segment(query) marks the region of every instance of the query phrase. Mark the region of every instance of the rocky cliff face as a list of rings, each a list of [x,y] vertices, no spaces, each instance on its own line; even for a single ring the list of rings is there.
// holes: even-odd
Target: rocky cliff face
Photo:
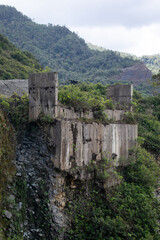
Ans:
[[[3,132],[4,140],[1,135],[0,147],[7,159],[1,159],[1,153],[0,156],[1,169],[0,176],[1,181],[0,186],[0,239],[35,240],[44,239],[42,240],[63,239],[63,232],[61,230],[66,228],[67,219],[63,209],[66,203],[64,190],[65,180],[64,173],[56,169],[52,162],[49,148],[47,145],[47,138],[42,128],[36,124],[30,124],[22,134],[18,135],[16,146],[15,154],[11,153],[6,154],[7,149],[12,147],[10,142],[7,137],[9,126],[2,122],[0,117],[0,126],[4,129]],[[2,148],[5,143],[6,148],[2,149]]]
[[[148,79],[149,81],[152,77],[152,72],[148,69],[144,63],[137,63],[137,64],[131,67],[125,68],[119,78],[119,79],[121,82],[124,81],[128,82],[129,81],[133,83],[134,85],[138,85],[142,83],[148,84]]]
[[[63,201],[63,194],[64,180],[63,173],[56,170],[51,160],[51,155],[48,149],[47,144],[47,140],[44,131],[35,124],[31,124],[22,138],[20,142],[17,146],[16,156],[17,174],[18,181],[23,182],[25,186],[25,191],[24,195],[20,201],[18,205],[25,205],[20,208],[25,210],[25,216],[22,223],[23,227],[22,228],[24,239],[32,240],[47,239],[45,240],[54,239],[61,239],[61,235],[59,231],[66,226],[66,219],[65,215],[62,210],[65,204]]]

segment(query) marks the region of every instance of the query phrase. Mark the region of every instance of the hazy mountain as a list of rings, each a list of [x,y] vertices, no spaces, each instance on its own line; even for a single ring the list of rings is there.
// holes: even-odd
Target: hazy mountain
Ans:
[[[128,53],[118,52],[116,53],[121,55],[119,56],[126,57],[131,57],[136,60],[138,60],[142,62],[146,65],[148,69],[152,71],[152,73],[157,74],[159,72],[160,68],[160,54],[148,55],[143,55],[142,57],[138,57],[135,55],[130,54]],[[101,52],[104,51],[105,51],[108,50],[103,47],[98,46],[91,43],[87,43],[88,47],[93,50],[97,50]]]

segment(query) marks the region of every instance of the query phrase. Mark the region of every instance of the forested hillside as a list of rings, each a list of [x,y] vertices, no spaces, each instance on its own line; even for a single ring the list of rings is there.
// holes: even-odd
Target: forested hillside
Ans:
[[[23,79],[28,78],[28,74],[33,72],[37,72],[40,70],[41,66],[38,61],[34,58],[32,54],[28,52],[23,52],[18,49],[11,43],[5,38],[0,34],[0,79],[13,79],[18,78]]]
[[[97,82],[103,83],[117,81],[120,79],[123,69],[134,65],[139,62],[139,60],[135,60],[130,56],[121,56],[121,54],[110,50],[103,51],[93,50],[90,49],[83,39],[82,39],[65,27],[57,26],[52,26],[52,24],[44,25],[37,24],[27,17],[18,12],[15,8],[1,5],[0,8],[0,33],[4,34],[11,41],[18,47],[23,50],[26,50],[33,53],[43,66],[48,66],[53,70],[59,72],[59,77],[61,82],[67,81],[72,79],[80,81]]]
[[[160,66],[160,54],[150,55],[144,55],[141,57],[137,57],[136,55],[132,55],[127,53],[120,52],[120,56],[125,57],[131,57],[136,60],[138,60],[142,62],[146,65],[148,69],[152,71],[153,74],[157,74],[159,72]],[[92,44],[91,43],[87,43],[88,47],[93,50],[97,50],[101,52],[104,51],[106,51],[106,49]],[[119,52],[116,53],[119,54]]]
[[[148,68],[149,69],[155,74],[157,74],[159,72],[160,66],[160,54],[155,54],[157,55],[153,55],[147,56],[145,55],[140,58],[141,61],[145,63]]]

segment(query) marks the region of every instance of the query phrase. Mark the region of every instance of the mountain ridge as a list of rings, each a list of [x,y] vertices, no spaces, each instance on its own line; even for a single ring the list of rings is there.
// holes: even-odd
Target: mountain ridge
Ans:
[[[0,33],[4,35],[18,47],[22,50],[28,51],[35,55],[42,65],[50,67],[54,71],[58,71],[59,73],[60,82],[63,84],[69,83],[69,80],[73,80],[91,82],[95,83],[100,82],[104,84],[119,82],[121,79],[125,68],[131,67],[142,62],[138,59],[134,59],[130,56],[121,57],[121,53],[115,52],[111,50],[107,50],[100,52],[97,50],[91,50],[87,45],[83,39],[78,37],[76,33],[72,32],[64,26],[54,26],[51,24],[45,25],[36,23],[26,16],[16,10],[15,8],[2,5],[0,5]],[[144,75],[143,84],[147,84],[146,74]],[[124,83],[131,83],[129,79]],[[139,85],[137,80],[135,85]]]
[[[114,51],[118,53],[116,54],[120,54],[123,57],[133,57],[131,58],[139,60],[144,63],[149,70],[152,71],[153,74],[157,74],[159,72],[160,68],[160,54],[146,55],[142,55],[141,57],[137,57],[136,55],[123,52]],[[88,47],[93,50],[97,50],[101,52],[106,51],[107,49],[103,47],[95,45],[91,43],[87,43]]]

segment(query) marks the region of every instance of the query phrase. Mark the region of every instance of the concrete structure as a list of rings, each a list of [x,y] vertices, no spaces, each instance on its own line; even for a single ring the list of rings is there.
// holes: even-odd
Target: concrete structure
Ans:
[[[124,159],[123,163],[120,164],[125,164],[125,161],[128,157],[128,150],[132,148],[136,145],[137,133],[137,125],[121,124],[114,124],[104,125],[100,123],[96,123],[94,122],[90,124],[78,121],[61,120],[56,122],[56,124],[46,129],[47,134],[53,162],[56,167],[62,170],[66,170],[78,166],[84,166],[89,164],[93,160],[98,161],[105,157],[109,159],[114,158],[113,165],[118,167],[119,163],[119,158]]]
[[[15,93],[19,95],[20,96],[22,96],[24,94],[28,94],[28,79],[14,79],[12,80],[0,80],[0,95],[9,96],[9,97],[15,94]]]
[[[117,123],[105,125],[101,123],[95,123],[92,112],[75,112],[73,108],[68,108],[58,103],[58,78],[57,73],[45,73],[43,74],[32,74],[29,78],[29,113],[30,121],[37,120],[41,112],[46,115],[48,115],[56,120],[53,124],[49,124],[45,126],[48,139],[48,144],[52,157],[53,162],[56,167],[62,170],[67,170],[74,167],[88,165],[92,159],[98,161],[105,157],[114,159],[113,165],[118,166],[120,158],[128,159],[128,150],[136,145],[137,134],[137,125],[122,124]],[[109,86],[108,97],[114,100],[116,104],[116,99],[120,102],[116,105],[118,109],[113,110],[105,110],[109,117],[116,121],[122,120],[125,110],[119,110],[119,109],[131,109],[130,105],[132,97],[132,92],[133,90],[131,85],[112,85],[114,86]],[[81,118],[86,118],[91,119],[91,123],[82,122]],[[126,107],[122,108],[124,103]]]
[[[123,110],[132,110],[131,105],[133,93],[133,85],[123,85],[117,84],[115,85],[109,85],[107,89],[107,99],[112,99],[115,105],[116,109]]]
[[[39,73],[37,74],[32,74],[30,75],[28,84],[29,90],[29,118],[33,120],[37,120],[38,116],[42,112],[49,115],[53,117],[56,117],[57,112],[58,98],[58,74],[56,73]]]

